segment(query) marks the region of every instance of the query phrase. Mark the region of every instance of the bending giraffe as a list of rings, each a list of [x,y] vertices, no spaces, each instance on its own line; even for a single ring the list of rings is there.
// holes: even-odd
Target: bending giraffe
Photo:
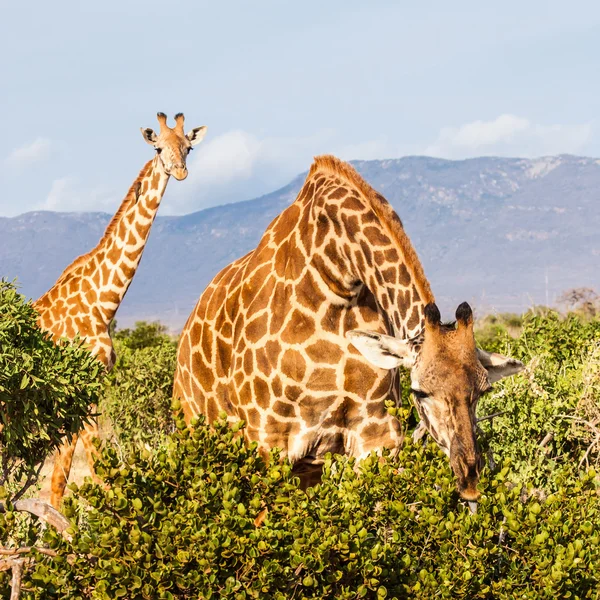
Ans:
[[[110,370],[114,365],[116,359],[109,333],[109,327],[138,267],[155,217],[170,176],[180,181],[187,177],[186,159],[193,146],[202,141],[207,127],[194,128],[186,135],[183,130],[184,115],[180,113],[175,116],[175,128],[167,126],[165,113],[157,113],[160,129],[158,136],[152,129],[141,129],[144,140],[155,148],[156,156],[143,167],[111,221],[98,245],[90,252],[79,257],[65,269],[52,288],[33,304],[39,315],[39,327],[51,333],[53,339],[81,337],[94,355]],[[60,448],[55,459],[51,482],[51,504],[57,508],[64,494],[78,437],[74,437]],[[93,473],[94,448],[91,440],[99,434],[95,419],[79,434],[85,447],[89,467]]]
[[[415,403],[423,424],[450,459],[461,496],[475,501],[482,459],[475,435],[477,399],[498,379],[522,370],[521,362],[475,348],[472,311],[465,302],[457,309],[457,326],[443,326],[428,280],[399,218],[385,199],[367,184],[351,166],[331,156],[317,157],[295,202],[270,224],[256,249],[221,271],[206,289],[185,325],[179,345],[173,396],[180,397],[187,420],[202,413],[211,422],[224,410],[231,421],[246,420],[246,439],[257,442],[263,450],[279,446],[306,484],[319,475],[326,452],[346,454],[360,458],[383,448],[398,449],[403,437],[398,421],[387,413],[384,400],[392,398],[399,402],[396,367],[403,365],[410,369]]]

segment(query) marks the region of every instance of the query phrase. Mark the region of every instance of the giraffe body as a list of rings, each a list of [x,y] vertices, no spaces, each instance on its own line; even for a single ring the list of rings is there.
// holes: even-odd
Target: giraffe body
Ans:
[[[366,364],[344,334],[352,329],[368,329],[383,333],[397,332],[403,337],[413,337],[421,328],[423,306],[434,299],[422,269],[398,218],[384,199],[371,189],[349,166],[331,157],[318,157],[297,200],[270,225],[256,250],[221,271],[203,294],[184,328],[179,348],[174,394],[181,397],[187,419],[204,413],[211,422],[222,409],[234,420],[245,419],[247,437],[265,448],[280,447],[293,462],[319,463],[328,451],[361,457],[380,447],[398,447],[402,437],[397,420],[386,413],[384,400],[395,395],[394,374]],[[381,286],[384,276],[395,282],[386,289]]]
[[[245,436],[265,450],[279,446],[300,474],[320,465],[326,452],[337,452],[361,458],[375,449],[398,448],[403,438],[398,421],[386,412],[385,399],[399,401],[395,367],[404,364],[410,368],[414,388],[424,395],[416,406],[430,432],[450,457],[462,495],[470,500],[476,498],[480,456],[475,437],[474,407],[481,392],[490,386],[486,370],[476,356],[469,305],[456,313],[461,318],[454,334],[441,325],[431,290],[418,258],[395,212],[383,197],[370,187],[350,166],[330,156],[317,157],[295,202],[271,223],[256,249],[221,271],[203,293],[184,327],[179,345],[173,396],[180,398],[187,420],[203,413],[211,423],[222,410],[232,422],[242,419],[246,422]],[[440,377],[434,365],[441,365],[448,381]],[[431,385],[436,390],[425,394],[421,388]]]
[[[184,136],[182,114],[176,115],[176,126],[172,129],[166,125],[166,115],[158,113],[161,130],[159,137],[150,129],[142,130],[144,139],[156,148],[158,154],[143,167],[111,221],[98,245],[88,253],[79,257],[65,269],[52,288],[34,303],[40,328],[48,332],[54,340],[81,338],[89,349],[108,370],[113,367],[116,359],[109,331],[110,324],[134,277],[162,198],[171,174],[180,181],[187,176],[186,158],[190,148],[204,137],[205,128],[196,128]],[[62,446],[55,460],[51,486],[51,502],[57,509],[64,493],[78,436]],[[98,437],[97,422],[91,421],[80,434],[92,473],[95,450],[92,443],[93,438]]]

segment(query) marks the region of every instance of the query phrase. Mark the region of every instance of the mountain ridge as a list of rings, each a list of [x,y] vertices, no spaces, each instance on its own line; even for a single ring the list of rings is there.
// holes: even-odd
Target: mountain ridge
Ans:
[[[350,161],[360,174],[392,204],[418,252],[437,299],[445,311],[452,311],[463,300],[471,301],[480,312],[521,310],[534,303],[552,302],[563,289],[584,286],[600,288],[600,276],[596,267],[600,254],[600,221],[597,208],[600,197],[600,159],[563,154],[533,159],[482,157],[457,161],[417,156],[394,159]],[[293,201],[306,176],[307,170],[279,189],[259,197],[213,207],[179,216],[157,216],[141,264],[117,316],[120,325],[128,325],[139,319],[159,319],[176,330],[182,326],[203,289],[219,270],[255,247],[268,224]],[[0,217],[0,276],[19,279],[22,292],[34,299],[47,290],[70,262],[96,245],[113,214],[98,212],[74,212],[32,211],[13,217]]]

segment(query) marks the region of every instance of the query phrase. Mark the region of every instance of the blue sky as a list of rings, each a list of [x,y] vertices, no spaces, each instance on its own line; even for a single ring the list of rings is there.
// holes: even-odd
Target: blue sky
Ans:
[[[95,210],[113,212],[152,151],[143,141],[139,127],[156,127],[155,112],[185,112],[187,128],[207,124],[209,134],[189,159],[190,176],[183,182],[171,181],[160,214],[182,214],[226,202],[244,200],[274,190],[308,167],[314,154],[331,152],[345,159],[396,158],[410,153],[456,158],[484,155],[531,156],[566,153],[600,156],[599,111],[600,3],[571,1],[425,2],[330,0],[291,2],[271,0],[167,3],[147,0],[1,2],[0,53],[2,136],[0,144],[0,216],[11,216],[31,210]]]

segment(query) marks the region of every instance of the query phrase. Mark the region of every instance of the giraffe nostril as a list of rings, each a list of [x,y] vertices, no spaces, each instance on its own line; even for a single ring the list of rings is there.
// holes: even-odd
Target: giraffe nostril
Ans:
[[[171,174],[178,180],[180,181],[186,179],[188,172],[186,168],[184,167],[176,167],[171,170]]]

